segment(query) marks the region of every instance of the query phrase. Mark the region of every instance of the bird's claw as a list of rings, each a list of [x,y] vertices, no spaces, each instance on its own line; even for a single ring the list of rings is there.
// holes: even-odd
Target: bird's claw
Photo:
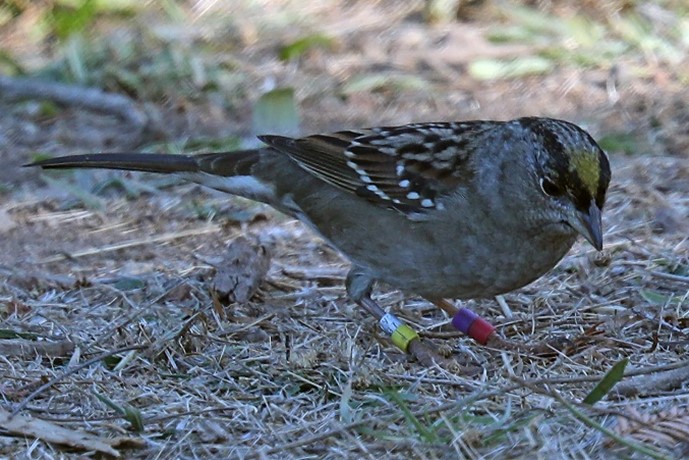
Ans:
[[[487,340],[486,347],[523,353],[545,358],[550,358],[562,354],[569,355],[575,350],[574,343],[569,339],[565,337],[559,337],[536,343],[530,344],[517,342],[506,339],[495,333]]]
[[[464,376],[471,376],[480,374],[481,369],[476,366],[469,365],[460,363],[454,359],[443,357],[431,343],[420,338],[417,338],[410,342],[407,351],[411,355],[421,364],[426,367],[432,367],[436,365],[454,374],[460,374]]]

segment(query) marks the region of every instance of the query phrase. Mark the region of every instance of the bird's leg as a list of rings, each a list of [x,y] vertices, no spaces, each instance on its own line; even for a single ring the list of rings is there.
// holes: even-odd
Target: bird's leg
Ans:
[[[430,366],[435,363],[442,364],[446,361],[424,342],[420,338],[414,330],[397,318],[394,314],[385,312],[370,296],[374,281],[367,273],[357,267],[352,267],[347,276],[345,284],[349,297],[375,317],[379,322],[381,329],[390,336],[391,341],[404,352],[412,355],[423,365]]]
[[[552,355],[559,349],[564,348],[561,341],[547,342],[528,345],[530,344],[517,343],[506,339],[496,332],[495,327],[472,311],[466,308],[456,308],[452,303],[445,299],[436,299],[430,301],[452,317],[452,324],[454,328],[468,335],[480,344],[493,348],[522,352],[531,353],[538,355]]]

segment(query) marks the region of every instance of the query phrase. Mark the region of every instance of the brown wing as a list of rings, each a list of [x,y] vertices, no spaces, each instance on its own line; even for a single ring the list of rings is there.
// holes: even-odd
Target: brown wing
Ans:
[[[343,131],[325,135],[315,135],[299,139],[295,139],[279,136],[258,136],[262,141],[282,152],[287,154],[303,168],[326,182],[353,193],[361,186],[361,182],[355,171],[347,165],[347,159],[343,153],[355,138],[362,136],[362,131]]]
[[[405,213],[419,213],[443,206],[437,199],[454,190],[473,176],[470,159],[475,149],[476,137],[481,133],[496,126],[496,122],[473,121],[462,123],[422,123],[393,127],[374,128],[358,131],[346,131],[325,135],[317,135],[294,139],[277,136],[262,136],[261,140],[287,154],[305,169],[326,182],[366,198],[379,205],[396,209]]]

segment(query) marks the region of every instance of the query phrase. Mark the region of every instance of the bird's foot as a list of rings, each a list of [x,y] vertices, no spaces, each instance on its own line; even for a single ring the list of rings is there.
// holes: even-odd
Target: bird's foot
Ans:
[[[551,357],[561,354],[570,355],[581,349],[583,341],[579,339],[571,340],[561,337],[535,343],[521,343],[504,338],[498,334],[495,327],[472,311],[466,308],[457,309],[452,303],[444,299],[436,299],[431,302],[452,316],[452,327],[468,335],[480,344],[491,348],[517,352],[543,357]],[[595,333],[588,331],[584,334],[585,338]]]
[[[429,367],[436,365],[436,364],[444,368],[447,363],[447,359],[441,355],[431,342],[417,337],[409,343],[406,352],[424,366]]]
[[[557,337],[544,341],[529,344],[527,343],[516,342],[502,337],[496,333],[492,334],[486,345],[492,348],[503,349],[548,358],[560,355],[571,356],[591,346],[595,343],[604,340],[604,332],[597,327],[601,324],[595,324],[581,334],[571,339],[566,337]]]
[[[432,367],[436,365],[445,370],[454,374],[465,376],[474,376],[478,375],[483,371],[480,367],[460,362],[453,358],[443,356],[431,342],[417,337],[408,344],[407,353],[425,367]]]
[[[554,338],[549,340],[535,343],[525,343],[513,341],[502,337],[495,332],[488,339],[486,345],[490,348],[498,349],[515,352],[529,354],[544,358],[553,357],[561,354],[570,355],[574,347],[572,341],[565,337]]]

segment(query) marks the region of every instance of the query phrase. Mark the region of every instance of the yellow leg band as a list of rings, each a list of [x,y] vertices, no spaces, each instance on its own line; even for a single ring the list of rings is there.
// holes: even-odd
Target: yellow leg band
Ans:
[[[419,337],[418,335],[412,328],[405,324],[401,324],[391,335],[391,339],[394,345],[401,349],[402,351],[407,352],[410,342]]]
[[[379,323],[384,332],[390,335],[390,337],[394,345],[401,349],[402,351],[407,352],[409,344],[412,340],[418,338],[418,334],[410,327],[402,322],[395,316],[391,313],[387,313],[381,318]]]

